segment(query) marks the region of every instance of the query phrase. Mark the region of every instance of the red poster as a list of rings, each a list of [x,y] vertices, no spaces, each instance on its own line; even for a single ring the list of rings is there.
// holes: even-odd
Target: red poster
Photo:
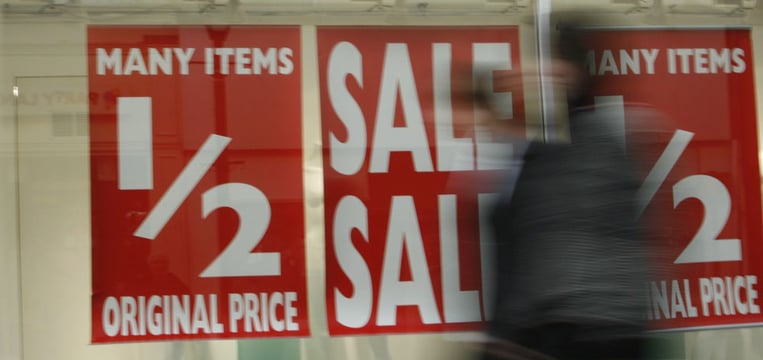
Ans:
[[[763,323],[761,292],[763,237],[761,233],[761,199],[753,70],[754,64],[749,29],[639,29],[635,30],[606,30],[595,33],[598,41],[588,59],[590,73],[605,81],[606,86],[598,95],[597,108],[613,110],[613,121],[624,121],[630,135],[641,130],[656,130],[658,142],[656,148],[646,152],[647,164],[642,192],[645,197],[644,216],[661,217],[670,230],[661,239],[657,278],[646,285],[650,295],[650,316],[658,329],[680,329],[746,326]],[[656,123],[644,123],[643,110],[648,107],[662,114]],[[632,135],[625,142],[636,142]]]
[[[333,335],[450,331],[480,329],[491,310],[484,306],[490,295],[488,276],[490,249],[480,245],[479,223],[495,189],[487,182],[478,184],[475,179],[487,179],[503,170],[494,156],[510,153],[503,144],[478,135],[486,133],[476,121],[471,96],[459,91],[471,87],[473,77],[485,73],[498,74],[520,69],[518,28],[512,27],[319,27],[318,44],[324,172],[326,239],[326,297],[329,332]],[[504,116],[522,121],[524,115],[522,93],[488,85],[492,95],[506,105]]]
[[[88,28],[92,218],[92,342],[97,343],[183,339],[309,336],[307,305],[302,172],[300,28],[296,27],[194,26],[92,26]]]

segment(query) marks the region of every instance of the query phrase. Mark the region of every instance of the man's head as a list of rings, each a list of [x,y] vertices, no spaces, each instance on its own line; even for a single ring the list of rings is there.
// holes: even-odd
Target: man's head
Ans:
[[[561,13],[556,16],[554,37],[552,53],[552,75],[556,84],[565,88],[567,95],[567,100],[570,107],[585,105],[590,99],[590,95],[595,85],[594,80],[587,72],[587,56],[589,49],[593,48],[592,40],[588,29],[593,23],[592,19],[581,15]]]

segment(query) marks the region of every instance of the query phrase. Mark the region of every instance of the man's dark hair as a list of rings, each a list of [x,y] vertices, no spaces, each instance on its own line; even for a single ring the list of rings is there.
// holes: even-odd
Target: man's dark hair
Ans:
[[[589,75],[587,67],[587,57],[588,51],[594,47],[590,33],[590,28],[593,24],[592,19],[583,15],[573,14],[559,14],[556,21],[554,42],[552,43],[554,48],[552,52],[554,57],[572,64],[578,71],[580,75],[580,81],[574,94],[568,94],[568,105],[572,108],[587,105],[592,101],[592,93],[595,86],[594,78]]]

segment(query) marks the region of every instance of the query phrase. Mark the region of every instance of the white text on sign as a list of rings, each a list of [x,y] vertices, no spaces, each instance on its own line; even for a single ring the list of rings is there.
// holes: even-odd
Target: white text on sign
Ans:
[[[391,154],[397,152],[410,153],[416,172],[492,170],[494,165],[487,158],[494,153],[496,145],[491,140],[483,141],[469,137],[455,137],[450,95],[451,83],[442,78],[451,71],[451,54],[450,43],[432,43],[433,63],[433,88],[438,90],[434,97],[434,107],[436,159],[431,154],[421,105],[417,93],[418,86],[413,72],[411,60],[406,44],[392,43],[387,45],[373,132],[367,132],[366,120],[357,101],[348,90],[345,79],[351,78],[363,86],[362,54],[352,43],[343,42],[336,45],[331,54],[328,71],[329,97],[339,119],[347,130],[346,140],[341,140],[334,134],[330,134],[330,159],[332,168],[343,175],[355,175],[365,164],[366,154],[362,150],[368,147],[371,152],[368,167],[369,173],[388,173]],[[474,43],[473,48],[475,76],[481,71],[511,70],[511,48],[509,43]],[[501,109],[506,118],[511,118],[511,92],[495,92],[490,96],[502,99],[496,103],[506,104],[507,109]],[[407,126],[395,126],[395,110],[399,98]],[[457,157],[462,157],[472,160],[457,162]],[[474,133],[481,132],[478,126]],[[368,134],[374,134],[370,140]]]
[[[658,49],[604,49],[600,51],[590,50],[587,54],[587,66],[590,75],[596,76],[617,75],[631,75],[654,74],[662,72],[669,74],[718,74],[743,73],[747,68],[745,51],[740,48],[669,48],[663,53]]]
[[[105,334],[111,337],[120,336],[172,335],[237,333],[288,332],[299,330],[299,324],[295,321],[297,310],[294,304],[297,300],[297,293],[288,291],[267,293],[229,293],[227,306],[220,306],[216,294],[203,295],[199,294],[134,296],[109,297],[105,300],[102,312],[102,324]],[[220,319],[224,317],[228,318],[230,329],[225,329]],[[227,308],[227,314],[223,313]]]
[[[222,47],[220,48],[205,48],[200,51],[203,55],[203,60],[194,60],[193,56],[197,52],[195,48],[130,48],[96,49],[96,75],[103,75],[188,75],[194,69],[193,65],[203,62],[203,73],[207,75],[219,74],[224,75],[288,75],[294,71],[293,50],[287,47],[277,48],[246,48],[240,47],[234,48]]]
[[[688,279],[678,280],[666,280],[649,282],[647,286],[649,294],[649,319],[664,319],[687,318],[756,314],[760,314],[761,310],[758,301],[757,276],[751,275],[738,275],[734,276],[699,278],[694,283]]]
[[[480,294],[485,302],[491,299],[488,280],[482,284],[482,295],[478,289],[462,289],[460,282],[461,271],[459,267],[457,194],[441,194],[424,197],[413,194],[400,193],[391,196],[384,207],[389,209],[389,221],[384,232],[385,247],[379,287],[375,289],[372,282],[372,274],[366,261],[353,243],[351,233],[358,230],[368,242],[370,233],[379,233],[377,229],[369,228],[369,208],[360,198],[350,194],[343,196],[336,205],[331,236],[339,266],[352,284],[353,293],[345,294],[335,288],[333,295],[336,306],[336,321],[349,328],[362,328],[371,323],[377,326],[396,326],[398,307],[416,306],[423,324],[480,322],[490,316],[490,308],[480,306]],[[329,160],[331,168],[339,174],[350,176],[366,171],[371,174],[388,174],[394,153],[410,156],[413,173],[424,173],[484,170],[496,170],[507,164],[492,160],[491,156],[511,152],[506,146],[478,136],[455,137],[450,77],[453,62],[451,43],[431,43],[432,65],[431,88],[439,90],[433,95],[434,119],[434,144],[430,148],[418,88],[423,84],[417,83],[407,43],[388,43],[385,48],[374,122],[367,121],[358,99],[354,98],[347,85],[351,81],[364,86],[363,55],[355,45],[349,42],[340,42],[333,49],[329,58],[327,75],[329,101],[346,131],[346,137],[329,132]],[[511,43],[472,43],[474,75],[482,71],[504,71],[512,69]],[[506,119],[512,117],[512,94],[508,91],[496,91],[490,95],[507,108],[501,110]],[[429,238],[422,231],[420,216],[439,220],[439,232],[435,238]],[[425,246],[439,240],[439,265],[427,260]],[[407,255],[412,280],[400,281],[403,253]],[[437,214],[420,215],[418,210],[436,201]],[[395,111],[399,105],[406,125],[395,125]],[[479,205],[484,209],[492,194],[479,194]],[[442,268],[441,279],[432,279],[431,268]],[[489,261],[482,259],[483,274],[488,273]],[[475,133],[480,133],[480,127],[475,125]],[[374,130],[366,129],[373,122]]]

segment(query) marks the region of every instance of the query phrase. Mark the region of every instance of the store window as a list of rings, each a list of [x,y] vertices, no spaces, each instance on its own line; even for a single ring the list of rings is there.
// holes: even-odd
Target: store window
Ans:
[[[622,47],[594,49],[590,70],[614,84],[598,98],[603,109],[616,109],[624,120],[632,115],[631,102],[648,103],[671,118],[670,135],[687,143],[672,161],[685,172],[665,178],[689,189],[676,202],[704,197],[690,192],[695,181],[729,195],[729,213],[715,241],[726,251],[675,254],[681,276],[650,282],[651,316],[666,323],[654,346],[654,357],[695,359],[758,358],[759,315],[756,299],[760,205],[757,168],[760,61],[763,8],[757,1],[665,0],[661,1],[356,1],[54,1],[7,0],[0,10],[0,170],[0,357],[11,359],[311,359],[476,359],[485,321],[490,315],[486,248],[480,248],[478,222],[464,220],[459,208],[479,209],[477,191],[458,198],[443,190],[465,173],[495,170],[485,155],[497,148],[482,144],[472,107],[459,108],[458,87],[482,73],[543,68],[555,21],[547,12],[594,8],[602,21],[593,31],[626,40]],[[525,119],[527,137],[548,141],[569,141],[570,131],[560,93],[535,72],[527,72],[518,90],[493,89],[495,98],[505,104],[504,115]],[[682,215],[680,239],[688,241],[722,199]],[[440,143],[474,149],[467,165]]]

